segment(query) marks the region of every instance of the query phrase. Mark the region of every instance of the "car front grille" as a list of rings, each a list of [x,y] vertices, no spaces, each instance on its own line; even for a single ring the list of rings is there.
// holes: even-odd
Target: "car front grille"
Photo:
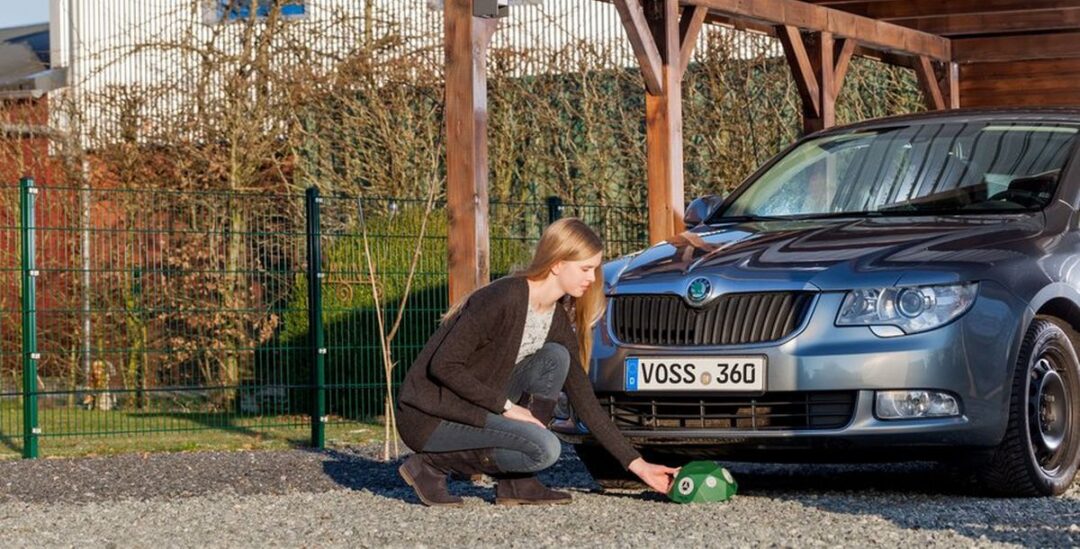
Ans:
[[[851,420],[855,409],[856,391],[837,391],[833,392],[774,392],[755,397],[693,396],[663,396],[618,394],[599,394],[600,403],[608,412],[613,422],[622,430],[670,431],[692,429],[710,429],[744,431],[836,429],[846,426]]]
[[[775,341],[790,335],[801,323],[810,309],[814,294],[810,292],[734,293],[722,296],[702,308],[691,307],[678,295],[626,295],[612,297],[610,320],[615,336],[620,342],[631,344],[686,346],[691,345],[733,345]]]

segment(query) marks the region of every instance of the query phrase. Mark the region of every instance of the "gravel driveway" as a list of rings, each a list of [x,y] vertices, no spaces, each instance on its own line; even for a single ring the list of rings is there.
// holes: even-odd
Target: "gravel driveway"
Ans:
[[[656,494],[634,491],[600,494],[568,446],[561,460],[541,477],[549,484],[571,490],[575,500],[568,506],[530,508],[493,506],[491,484],[454,482],[451,489],[468,497],[464,508],[424,509],[396,474],[397,463],[379,463],[375,445],[342,450],[165,454],[0,463],[0,547],[49,546],[149,547],[166,546],[420,546],[605,547],[730,546],[1002,545],[1073,546],[1080,542],[1080,490],[1074,488],[1063,498],[1018,500],[972,498],[955,494],[938,471],[930,465],[879,466],[731,465],[740,485],[740,496],[725,504],[677,505]]]

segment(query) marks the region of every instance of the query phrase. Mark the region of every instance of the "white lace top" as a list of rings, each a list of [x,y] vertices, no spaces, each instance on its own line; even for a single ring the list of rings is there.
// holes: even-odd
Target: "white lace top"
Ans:
[[[538,313],[534,311],[530,305],[526,301],[527,313],[522,336],[521,343],[515,363],[519,362],[529,355],[531,355],[541,348],[547,338],[553,316],[554,307],[545,313]]]

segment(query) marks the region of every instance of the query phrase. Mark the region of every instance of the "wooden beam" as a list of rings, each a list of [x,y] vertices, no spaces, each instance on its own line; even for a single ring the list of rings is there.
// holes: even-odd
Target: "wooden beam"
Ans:
[[[959,39],[953,40],[954,60],[961,63],[1015,61],[1080,57],[1080,32],[1028,35]]]
[[[834,126],[836,122],[835,103],[857,47],[853,39],[836,40],[830,32],[803,33],[793,26],[780,26],[776,28],[801,99],[803,122],[803,134],[810,133]]]
[[[656,15],[651,21],[651,32],[662,62],[662,93],[646,92],[646,132],[649,222],[649,239],[653,244],[683,231],[684,199],[682,127],[682,50],[678,0],[645,0],[649,13]]]
[[[855,39],[862,45],[887,50],[927,56],[936,60],[950,60],[952,56],[949,39],[842,11],[795,0],[752,1],[748,0],[691,0],[691,4],[708,7],[711,13],[748,18],[781,26],[792,26],[811,31],[826,31],[836,36]]]
[[[946,0],[888,0],[870,2],[864,1],[841,4],[829,3],[830,7],[873,19],[894,22],[899,19],[936,18],[943,16],[961,16],[991,14],[998,12],[1012,12],[1036,10],[1050,10],[1076,7],[1076,0]]]
[[[821,114],[820,89],[816,72],[809,55],[802,34],[798,28],[789,25],[777,26],[776,31],[782,45],[802,102],[804,123],[807,119],[819,118]]]
[[[663,93],[662,82],[662,64],[660,52],[651,32],[641,4],[639,0],[614,0],[613,2],[619,14],[642,72],[646,88],[650,93],[659,94]]]
[[[775,27],[761,22],[748,20],[744,18],[739,18],[716,14],[710,12],[706,17],[706,23],[724,26],[742,31],[749,31],[772,36],[775,36]]]
[[[808,3],[830,7],[834,7],[852,4],[863,4],[873,2],[879,2],[894,1],[892,0],[802,0]]]
[[[985,13],[897,19],[890,21],[896,24],[945,37],[999,34],[1025,32],[1025,33],[1070,30],[1080,30],[1080,7],[1054,9],[1030,9]]]
[[[933,110],[942,110],[946,108],[945,101],[931,60],[924,56],[920,56],[915,65],[915,70],[918,81],[924,97],[924,101],[928,109]]]
[[[905,54],[887,52],[883,52],[862,47],[857,45],[853,55],[859,57],[876,60],[885,64],[908,68],[914,70],[917,57]]]
[[[839,95],[857,45],[855,41],[851,39],[840,39],[836,40],[835,51],[834,68],[835,72],[834,81],[834,90],[835,96]]]
[[[447,145],[447,211],[449,220],[448,243],[448,263],[450,304],[456,303],[473,290],[487,283],[489,278],[488,176],[486,66],[487,51],[498,20],[473,17],[472,0],[447,0],[445,4],[444,27],[445,67],[445,110]]]
[[[704,23],[706,15],[708,15],[708,9],[700,6],[687,6],[682,9],[679,25],[680,51],[680,71],[684,74],[692,56],[693,52]]]

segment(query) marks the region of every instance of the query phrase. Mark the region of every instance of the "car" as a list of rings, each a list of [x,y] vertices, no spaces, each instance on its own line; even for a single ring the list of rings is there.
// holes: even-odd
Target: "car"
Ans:
[[[728,195],[697,198],[685,209],[686,232],[603,265],[607,310],[596,326],[589,373],[598,399],[624,435],[646,455],[675,464],[697,457],[755,461],[874,461],[939,460],[962,465],[986,489],[1009,496],[1061,495],[1072,484],[1080,457],[1080,365],[1077,358],[1080,311],[1080,168],[1077,164],[1080,109],[960,110],[887,118],[824,130],[802,138],[766,163]],[[603,486],[620,483],[620,470],[563,402],[552,430],[576,447],[580,458]]]

